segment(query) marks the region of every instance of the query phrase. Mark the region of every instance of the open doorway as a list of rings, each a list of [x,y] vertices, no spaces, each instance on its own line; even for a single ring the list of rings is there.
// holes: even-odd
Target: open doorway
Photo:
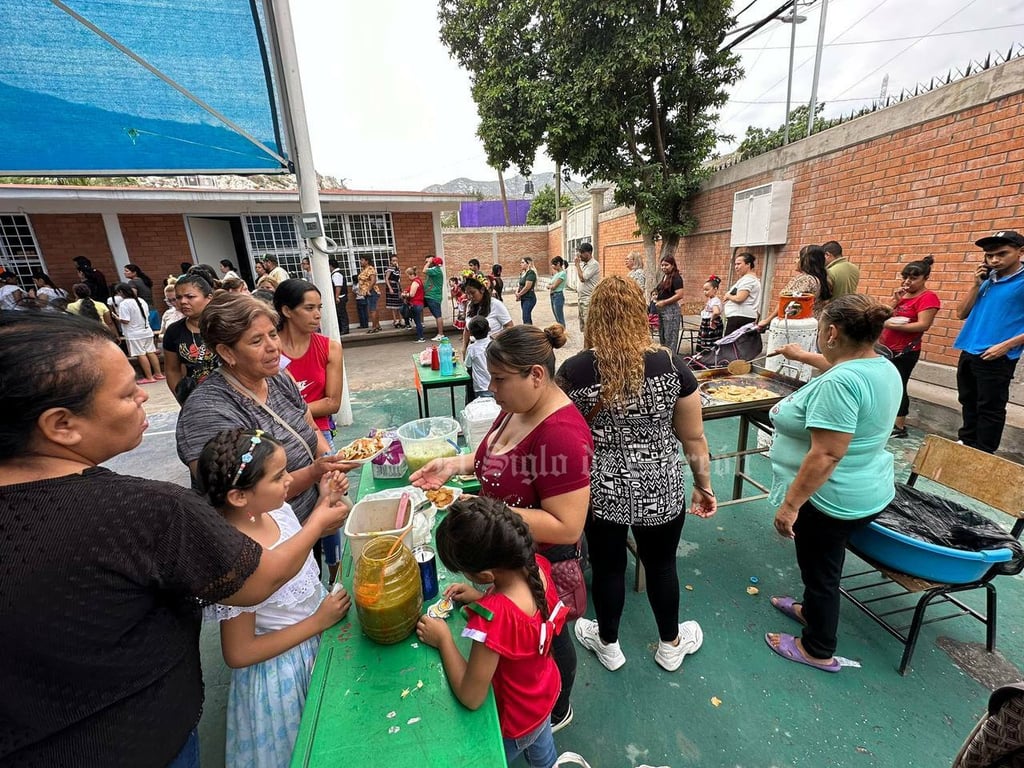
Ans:
[[[254,276],[246,245],[241,219],[237,216],[187,216],[187,224],[193,252],[197,263],[205,264],[214,268],[219,276],[221,274],[219,261],[227,259],[233,263],[237,272],[250,286],[254,285]]]

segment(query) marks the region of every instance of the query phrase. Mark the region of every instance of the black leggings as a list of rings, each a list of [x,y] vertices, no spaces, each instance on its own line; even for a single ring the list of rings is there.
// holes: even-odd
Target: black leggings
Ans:
[[[557,722],[563,719],[570,706],[570,700],[575,678],[577,665],[577,659],[575,647],[572,637],[572,630],[567,624],[560,633],[556,635],[552,643],[551,654],[559,672],[561,684],[561,690],[553,708],[551,716],[552,722]]]
[[[901,377],[903,388],[903,392],[902,399],[897,414],[898,417],[905,417],[909,411],[909,397],[907,387],[913,370],[920,358],[921,350],[896,355],[890,360],[897,369]]]
[[[803,617],[806,623],[801,640],[807,655],[817,659],[830,659],[836,648],[841,595],[839,589],[845,558],[847,539],[852,532],[872,521],[877,515],[851,520],[841,520],[825,514],[808,501],[800,509],[794,526],[796,555],[804,587],[801,603]]]
[[[602,641],[608,643],[617,641],[619,626],[625,600],[625,575],[627,564],[626,535],[631,527],[637,547],[637,554],[646,571],[648,599],[657,623],[660,639],[670,643],[678,637],[679,585],[676,563],[676,553],[686,515],[681,513],[668,523],[651,526],[629,526],[600,520],[592,514],[588,515],[586,533],[592,570],[592,596]]]

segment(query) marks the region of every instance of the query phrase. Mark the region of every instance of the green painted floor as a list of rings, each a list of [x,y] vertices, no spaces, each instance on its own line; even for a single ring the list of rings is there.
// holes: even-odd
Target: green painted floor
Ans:
[[[784,661],[767,650],[762,637],[766,631],[793,631],[795,626],[769,606],[769,595],[797,593],[800,584],[791,542],[778,538],[771,525],[773,511],[762,501],[724,509],[711,520],[688,519],[679,549],[678,567],[682,583],[682,618],[699,620],[704,630],[704,647],[675,673],[666,673],[652,661],[657,632],[644,595],[629,592],[620,640],[628,663],[614,674],[605,670],[589,652],[579,648],[579,669],[574,695],[575,722],[555,736],[558,749],[580,752],[596,768],[634,768],[639,765],[712,768],[948,766],[986,704],[989,687],[1021,678],[1016,668],[1024,661],[1024,583],[1020,577],[1000,577],[1000,623],[996,656],[983,653],[983,626],[965,618],[925,627],[908,676],[895,672],[903,648],[844,600],[838,654],[861,663],[834,676]],[[208,626],[203,633],[203,663],[208,699],[200,728],[204,768],[222,765],[224,704],[228,674],[221,660],[216,629]],[[399,424],[417,417],[412,390],[355,391],[352,404],[359,423],[345,430],[345,439],[372,426]],[[709,422],[706,427],[713,454],[735,449],[738,419]],[[898,463],[897,479],[904,479],[922,435],[915,431],[910,439],[890,441]],[[715,464],[714,484],[720,498],[731,492],[731,462],[721,461]],[[749,462],[754,474],[767,481],[768,461],[757,457]],[[749,596],[750,577],[757,577],[760,594]],[[436,394],[435,413],[445,412],[440,393]]]

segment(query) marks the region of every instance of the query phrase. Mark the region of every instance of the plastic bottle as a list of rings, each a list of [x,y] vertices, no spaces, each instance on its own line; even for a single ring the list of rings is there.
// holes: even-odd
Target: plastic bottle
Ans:
[[[440,342],[439,354],[440,372],[442,376],[450,376],[454,374],[454,370],[453,349],[449,339],[447,337],[443,337]]]
[[[440,369],[440,364],[439,351],[437,346],[433,345],[431,348],[431,360],[430,369],[436,371]]]

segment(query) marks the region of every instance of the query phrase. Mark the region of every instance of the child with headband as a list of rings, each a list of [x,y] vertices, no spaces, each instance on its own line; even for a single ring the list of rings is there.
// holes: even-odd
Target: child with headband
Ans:
[[[320,570],[310,554],[299,573],[258,606],[244,607],[214,605],[206,608],[206,618],[219,621],[223,656],[232,672],[228,701],[225,763],[228,768],[246,766],[273,768],[289,764],[321,633],[344,617],[350,606],[350,597],[340,585],[329,595],[320,582]],[[285,451],[278,441],[258,430],[231,429],[219,433],[206,444],[197,462],[202,491],[231,524],[267,549],[278,546],[300,530],[299,522],[286,500],[292,476],[287,472]],[[351,505],[346,495],[348,480],[340,473],[326,473],[320,484],[320,505]]]

